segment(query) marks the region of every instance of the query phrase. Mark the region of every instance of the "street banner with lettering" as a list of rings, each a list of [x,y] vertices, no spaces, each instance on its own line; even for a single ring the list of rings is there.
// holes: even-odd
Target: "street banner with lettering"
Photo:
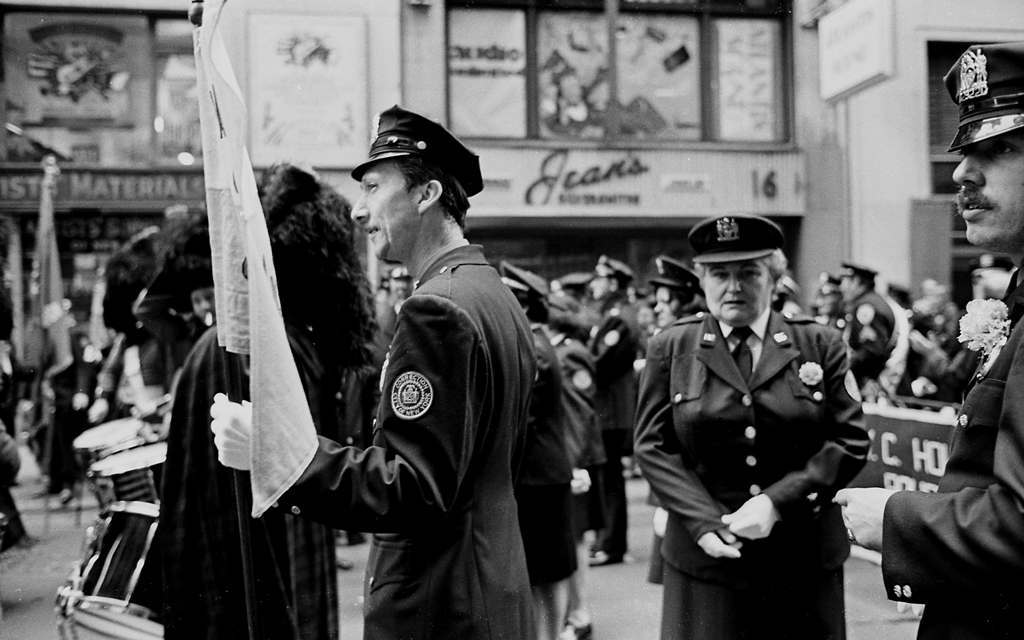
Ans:
[[[882,487],[890,489],[935,492],[943,474],[949,453],[949,441],[956,412],[952,406],[936,411],[932,411],[886,406],[870,403],[864,403],[865,422],[872,443],[866,466],[848,486],[855,487]]]
[[[205,179],[213,260],[219,341],[231,352],[249,354],[253,430],[251,461],[252,517],[260,517],[297,480],[312,459],[319,444],[309,407],[289,345],[276,288],[276,278],[267,229],[245,140],[247,112],[243,97],[218,28],[224,4],[221,0],[206,1],[202,26],[194,30],[194,47],[198,76]]]

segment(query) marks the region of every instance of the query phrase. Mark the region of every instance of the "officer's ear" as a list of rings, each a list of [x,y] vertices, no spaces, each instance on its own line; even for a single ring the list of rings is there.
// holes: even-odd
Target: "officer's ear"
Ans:
[[[433,179],[422,185],[420,192],[420,198],[418,204],[418,211],[422,214],[439,201],[443,193],[443,187],[439,180]]]

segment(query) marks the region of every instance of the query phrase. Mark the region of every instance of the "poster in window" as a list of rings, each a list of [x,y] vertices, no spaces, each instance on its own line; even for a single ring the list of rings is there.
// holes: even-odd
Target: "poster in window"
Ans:
[[[283,161],[301,161],[319,167],[352,167],[364,158],[368,139],[367,76],[367,47],[365,18],[331,15],[251,14],[249,18],[249,54],[250,102],[249,121],[251,148],[254,164],[264,166]]]
[[[545,12],[538,16],[538,89],[540,133],[543,138],[601,138],[605,136],[609,102],[608,69],[609,62],[607,24],[603,14],[578,12]]]
[[[146,21],[143,17],[93,16],[78,14],[41,14],[13,13],[5,17],[4,38],[4,60],[7,83],[8,118],[19,124],[57,124],[99,120],[112,125],[131,125],[133,98],[144,104],[144,96],[132,96],[133,90],[145,90],[145,62],[148,58]]]
[[[779,81],[780,35],[778,22],[767,20],[721,19],[714,22],[717,45],[717,66],[718,94],[716,98],[716,110],[718,121],[718,138],[722,140],[757,141],[771,141],[779,139],[780,100],[778,87]]]
[[[194,56],[190,54],[162,56],[157,62],[158,72],[156,87],[157,97],[156,103],[157,115],[155,122],[160,158],[178,160],[179,154],[186,153],[197,158],[201,156],[201,137],[197,89],[197,79]]]
[[[525,13],[517,10],[483,9],[461,10],[455,9],[449,12],[449,28],[448,61],[451,124],[455,132],[461,135],[489,137],[526,137],[526,86]]]
[[[617,78],[620,110],[619,123],[621,136],[640,139],[699,139],[701,134],[700,56],[697,18],[651,14],[621,14],[616,33]]]

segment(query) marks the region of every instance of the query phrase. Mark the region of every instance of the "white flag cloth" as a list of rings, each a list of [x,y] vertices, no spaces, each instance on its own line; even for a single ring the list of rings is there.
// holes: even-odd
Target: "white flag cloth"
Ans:
[[[233,353],[250,354],[250,386],[253,426],[251,461],[252,516],[259,517],[289,489],[310,463],[318,447],[317,434],[290,348],[280,308],[269,238],[245,141],[247,111],[218,27],[224,4],[222,0],[206,1],[202,25],[193,32],[198,81],[206,190],[212,249],[219,343]]]

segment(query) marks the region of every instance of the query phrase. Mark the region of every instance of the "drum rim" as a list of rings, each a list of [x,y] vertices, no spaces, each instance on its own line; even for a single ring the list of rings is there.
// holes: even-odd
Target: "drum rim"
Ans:
[[[151,502],[135,501],[114,501],[107,507],[108,517],[110,512],[115,512],[146,516],[156,519],[159,517],[159,505]]]
[[[132,417],[115,420],[100,424],[85,430],[72,441],[73,448],[80,451],[100,451],[137,435],[143,425],[142,420]],[[118,429],[111,429],[112,424],[121,423],[134,423],[136,428],[134,433],[128,433],[128,427],[123,427],[126,437],[113,443],[106,442],[89,445],[80,444],[83,437],[90,434],[90,432],[103,433],[99,430],[106,428],[116,434],[118,433]]]
[[[90,474],[101,477],[109,477],[119,475],[130,471],[146,469],[150,468],[157,464],[161,464],[166,460],[167,442],[156,442],[133,447],[110,454],[92,463],[89,469]],[[122,462],[121,458],[128,459],[132,456],[138,456],[142,453],[155,452],[156,448],[162,450],[162,456],[158,455],[147,463],[134,466],[117,466],[117,462]]]

